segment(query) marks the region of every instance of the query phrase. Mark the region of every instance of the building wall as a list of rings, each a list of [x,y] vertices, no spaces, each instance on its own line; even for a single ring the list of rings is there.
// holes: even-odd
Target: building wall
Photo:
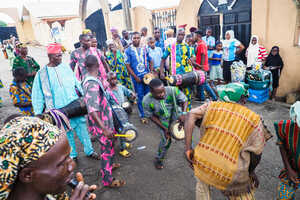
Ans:
[[[23,20],[22,25],[22,27],[24,34],[23,42],[28,42],[33,40],[37,40],[35,38],[33,27],[31,21],[31,19],[25,19],[27,20]]]
[[[281,75],[277,96],[281,97],[286,95],[291,92],[299,90],[300,86],[300,75],[299,71],[300,61],[300,46],[295,46],[294,41],[296,31],[297,9],[295,4],[293,0],[253,0],[252,5],[252,33],[258,35],[261,39],[264,46],[269,50],[275,45],[280,46],[280,53],[283,59],[284,63],[284,68]]]
[[[280,47],[280,53],[283,59],[285,65],[281,75],[277,96],[282,97],[286,96],[289,93],[300,89],[300,75],[299,71],[300,61],[300,47],[295,45],[295,38],[297,18],[297,9],[293,0],[252,0],[252,34],[258,35],[260,39],[260,44],[266,47],[269,52],[272,46],[276,45]],[[181,24],[188,24],[187,30],[193,26],[198,27],[197,17],[201,4],[204,0],[181,0],[177,12],[176,20],[177,26]]]
[[[139,31],[142,29],[140,28],[147,27],[148,29],[148,35],[152,34],[153,30],[152,29],[152,14],[151,10],[149,10],[143,7],[136,7],[131,9],[134,14],[132,15],[133,27],[134,31]]]

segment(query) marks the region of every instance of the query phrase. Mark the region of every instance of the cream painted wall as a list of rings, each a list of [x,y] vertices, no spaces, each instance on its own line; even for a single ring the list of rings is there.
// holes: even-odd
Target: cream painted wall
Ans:
[[[30,41],[35,40],[34,30],[33,29],[32,24],[30,19],[26,20],[24,20],[22,24],[22,28],[24,32],[24,41],[22,42],[26,42]]]
[[[300,75],[299,71],[300,63],[300,47],[294,46],[294,39],[296,31],[297,9],[294,1],[290,0],[252,0],[252,33],[261,37],[262,43],[267,49],[269,52],[273,45],[276,45],[280,47],[280,53],[283,59],[285,65],[281,75],[277,96],[283,97],[289,93],[298,90],[299,92],[300,84]]]
[[[277,45],[280,47],[280,53],[283,59],[285,65],[281,76],[277,96],[283,97],[289,93],[300,89],[300,75],[299,71],[300,65],[300,47],[294,45],[296,28],[297,10],[296,6],[293,0],[252,0],[252,34],[258,35],[260,38],[260,43],[267,48],[268,52],[272,46]],[[176,21],[177,25],[184,24],[188,24],[187,30],[193,26],[198,27],[197,17],[201,4],[203,0],[181,0],[177,12]]]
[[[181,0],[179,6],[177,7],[176,22],[178,28],[178,25],[187,24],[186,30],[189,30],[190,27],[198,27],[197,17],[198,13],[198,12],[203,1],[204,0]]]
[[[133,31],[140,31],[142,27],[147,27],[148,29],[148,35],[151,35],[153,31],[152,28],[152,14],[151,10],[149,10],[143,7],[134,7],[136,8],[132,8],[133,16],[132,14],[133,27]]]

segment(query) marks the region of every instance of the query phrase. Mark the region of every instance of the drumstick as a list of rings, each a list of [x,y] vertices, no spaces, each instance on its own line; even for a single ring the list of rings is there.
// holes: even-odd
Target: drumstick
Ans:
[[[120,137],[131,137],[135,135],[133,134],[116,134],[113,136]]]

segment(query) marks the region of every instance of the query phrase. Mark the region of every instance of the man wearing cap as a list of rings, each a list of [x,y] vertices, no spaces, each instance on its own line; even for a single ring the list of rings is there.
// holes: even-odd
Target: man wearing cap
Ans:
[[[118,50],[121,50],[119,51],[124,52],[124,48],[122,43],[121,40],[120,36],[118,32],[117,28],[113,27],[110,29],[112,35],[112,39],[114,42]]]
[[[217,188],[230,200],[255,200],[254,193],[255,188],[257,188],[259,183],[255,173],[255,169],[260,160],[266,141],[272,137],[263,122],[260,116],[243,105],[248,94],[248,86],[241,83],[233,83],[224,86],[218,91],[221,101],[219,102],[210,102],[205,104],[190,111],[187,115],[184,126],[186,136],[185,143],[185,154],[187,159],[191,165],[197,180],[196,191],[196,200],[211,200],[210,186]],[[200,140],[194,150],[192,147],[192,136],[196,120],[200,127]]]
[[[63,107],[67,105],[80,97],[78,95],[82,94],[82,90],[80,82],[76,78],[70,67],[62,62],[62,58],[61,45],[56,43],[50,44],[47,48],[48,58],[49,56],[49,62],[46,66],[39,70],[34,80],[32,91],[32,105],[36,116],[42,113],[51,109],[58,109]],[[84,116],[71,118],[70,120],[71,126],[75,131],[80,140],[84,147],[84,151],[87,156],[96,159],[100,159],[99,155],[95,152],[92,146],[90,138],[87,131],[86,121]],[[68,141],[71,147],[71,152],[70,156],[75,160],[77,159],[76,144],[75,145],[74,132],[70,130],[67,134]]]
[[[185,32],[185,29],[187,25],[188,24],[182,24],[184,25],[179,25],[178,27],[179,29],[183,29]]]

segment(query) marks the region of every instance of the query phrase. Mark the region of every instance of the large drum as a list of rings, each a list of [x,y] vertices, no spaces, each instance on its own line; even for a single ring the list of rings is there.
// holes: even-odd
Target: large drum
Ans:
[[[87,110],[86,105],[82,97],[75,100],[66,106],[62,108],[58,109],[59,110],[65,114],[68,118],[78,117],[79,116],[83,116],[87,114]]]
[[[143,78],[143,82],[147,85],[149,85],[149,84],[151,81],[152,80],[156,77],[155,76],[153,73],[149,73],[145,74]]]
[[[180,127],[180,123],[179,121],[175,121],[171,124],[170,129],[171,135],[174,139],[179,140],[183,140],[185,138],[185,134],[183,125],[181,126]]]
[[[137,137],[138,135],[137,130],[135,126],[129,122],[128,116],[127,114],[122,107],[116,105],[112,107],[114,112],[114,124],[115,128],[119,134],[118,134],[115,136],[125,137],[125,140],[129,142],[130,142],[134,141]]]
[[[170,85],[175,86],[185,87],[189,86],[198,85],[202,85],[205,81],[205,73],[202,71],[193,71],[180,75],[173,75],[168,77],[168,81]]]

